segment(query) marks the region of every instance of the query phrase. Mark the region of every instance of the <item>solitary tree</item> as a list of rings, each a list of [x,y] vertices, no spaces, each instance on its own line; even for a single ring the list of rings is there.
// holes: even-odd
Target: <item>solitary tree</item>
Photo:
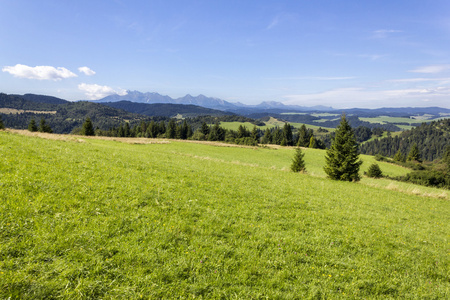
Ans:
[[[369,167],[367,174],[368,177],[377,178],[383,177],[382,172],[378,164],[374,163]]]
[[[38,131],[38,127],[37,127],[35,119],[34,118],[32,119],[31,120],[28,126],[28,130],[31,132],[35,132]]]
[[[95,135],[95,131],[94,130],[93,125],[89,117],[88,116],[83,124],[81,134],[84,135],[89,136],[93,136]]]
[[[360,178],[359,173],[359,169],[362,162],[359,160],[358,147],[353,131],[344,114],[343,114],[339,125],[336,129],[334,138],[333,138],[331,147],[327,151],[325,158],[326,162],[324,169],[329,178],[336,180],[349,181],[358,181]]]
[[[304,154],[299,146],[298,148],[297,146],[296,151],[291,166],[291,170],[294,172],[299,172],[303,171],[304,172],[306,171],[304,159]]]

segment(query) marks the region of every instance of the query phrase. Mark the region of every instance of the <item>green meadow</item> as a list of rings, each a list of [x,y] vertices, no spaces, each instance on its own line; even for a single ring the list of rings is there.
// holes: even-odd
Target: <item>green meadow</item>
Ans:
[[[292,147],[227,147],[215,144],[145,139],[135,139],[136,143],[71,136],[61,140],[50,140],[0,131],[0,299],[338,299],[448,299],[450,295],[450,191],[403,184],[385,179],[376,180],[364,177],[359,183],[338,182],[327,179],[323,171],[324,150],[304,149],[307,173],[291,173],[289,168],[294,151]],[[408,170],[388,163],[378,162],[383,172],[391,176],[405,174]],[[362,156],[362,173],[375,160],[369,156]]]
[[[255,126],[255,125],[249,122],[220,122],[220,126],[226,129],[237,131],[239,127],[241,125],[245,127],[249,130],[251,131]],[[265,122],[265,126],[256,126],[258,129],[263,130],[270,128],[278,127],[281,128],[284,126],[285,122],[281,121],[278,121],[278,120],[271,117],[271,121]],[[331,132],[335,130],[335,128],[330,128],[313,125],[308,124],[298,123],[289,122],[289,124],[295,128],[299,128],[303,125],[305,125],[307,129],[312,129],[316,132],[319,128],[323,128],[328,130]]]

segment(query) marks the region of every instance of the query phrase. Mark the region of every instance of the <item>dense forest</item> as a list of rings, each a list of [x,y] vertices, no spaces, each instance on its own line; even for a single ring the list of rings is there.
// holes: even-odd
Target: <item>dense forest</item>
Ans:
[[[391,137],[393,136],[372,140],[361,145],[360,149],[362,154],[374,155],[378,154],[380,155],[392,157],[398,153],[400,153],[405,157],[410,151],[412,146],[416,144],[419,150],[421,159],[423,160],[432,161],[443,156],[447,145],[450,145],[450,119],[445,119],[438,121],[434,121],[430,123],[423,123],[419,126],[410,130],[402,132],[399,136]]]

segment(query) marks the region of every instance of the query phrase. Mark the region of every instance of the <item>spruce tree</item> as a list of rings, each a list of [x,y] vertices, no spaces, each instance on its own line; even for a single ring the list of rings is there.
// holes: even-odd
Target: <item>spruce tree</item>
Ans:
[[[53,132],[50,126],[46,123],[45,119],[42,118],[40,122],[40,127],[39,125],[38,131],[42,132],[51,133]]]
[[[34,132],[38,131],[38,127],[37,127],[35,119],[33,119],[35,118],[31,119],[29,125],[28,124],[28,129],[30,132]]]
[[[166,138],[172,139],[176,138],[176,127],[177,127],[174,119],[170,119],[169,123],[168,124],[166,134]]]
[[[405,158],[402,152],[400,151],[402,150],[398,150],[394,156],[394,161],[403,162],[405,162]]]
[[[310,139],[309,148],[317,148],[317,144],[314,136],[313,134]]]
[[[304,154],[299,146],[298,148],[297,146],[296,151],[291,166],[291,170],[294,172],[304,172],[306,171],[304,159]]]
[[[298,135],[298,139],[297,146],[302,147],[308,147],[309,145],[310,139],[307,128],[306,127],[303,123],[299,130]]]
[[[285,123],[283,130],[283,135],[287,146],[292,146],[293,144],[293,135],[291,125],[289,123]]]
[[[359,169],[362,163],[359,159],[358,148],[353,130],[347,120],[344,113],[344,115],[342,115],[340,123],[335,132],[335,137],[333,138],[331,147],[328,149],[325,157],[326,163],[324,170],[328,177],[334,180],[351,181],[356,181],[360,180]]]
[[[413,144],[413,145],[408,155],[407,160],[410,161],[416,161],[421,162],[421,159],[419,150],[417,146],[417,144]]]
[[[367,174],[368,177],[376,178],[380,178],[383,177],[382,172],[378,164],[374,163],[369,167]]]
[[[93,136],[95,135],[95,131],[94,130],[93,125],[89,117],[87,117],[82,127],[81,134],[87,136]]]
[[[272,137],[271,130],[268,128],[267,128],[264,133],[264,135],[262,141],[263,144],[268,144],[272,143]]]
[[[450,173],[450,146],[449,144],[446,148],[445,152],[443,156],[443,161],[447,170],[446,170],[449,175]]]

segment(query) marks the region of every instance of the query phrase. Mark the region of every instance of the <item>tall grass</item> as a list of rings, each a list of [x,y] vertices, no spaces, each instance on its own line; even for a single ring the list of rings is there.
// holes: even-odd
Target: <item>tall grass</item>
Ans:
[[[168,144],[133,145],[118,142],[89,139],[75,141],[51,141],[0,132],[0,298],[37,299],[94,299],[189,298],[273,299],[298,298],[418,298],[443,299],[449,297],[449,227],[450,205],[448,200],[414,195],[358,183],[334,182],[320,176],[319,162],[313,163],[321,154],[318,150],[306,151],[305,160],[316,176],[287,172],[293,149],[264,149],[215,147],[201,144],[175,142]]]

